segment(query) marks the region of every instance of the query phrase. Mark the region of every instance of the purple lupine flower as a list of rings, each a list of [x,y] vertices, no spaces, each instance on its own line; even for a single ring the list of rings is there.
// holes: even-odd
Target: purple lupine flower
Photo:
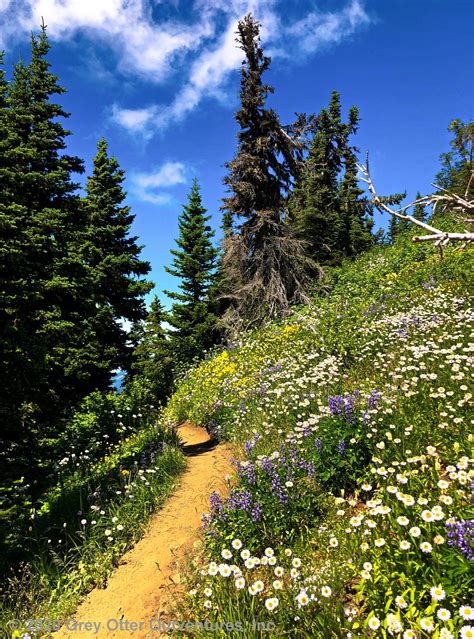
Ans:
[[[222,511],[223,507],[223,504],[221,499],[218,493],[214,491],[213,491],[210,496],[210,501],[211,513],[214,514],[218,514]]]
[[[345,405],[343,395],[338,395],[336,396],[330,396],[328,399],[329,408],[332,415],[339,415],[343,414]]]
[[[338,451],[340,455],[343,455],[345,451],[346,447],[344,440],[340,440],[338,444]]]
[[[307,477],[310,478],[314,478],[316,474],[316,470],[314,466],[315,465],[310,462],[308,462],[306,466]]]
[[[249,440],[245,442],[244,446],[246,454],[249,455],[253,448],[255,444],[254,443],[252,440]]]
[[[267,458],[265,458],[261,463],[261,467],[264,472],[269,475],[271,475],[275,470],[275,463],[271,460]]]
[[[370,395],[367,401],[367,407],[370,411],[371,410],[376,408],[382,396],[379,390],[374,390],[372,391],[371,391]]]
[[[260,434],[256,433],[253,438],[245,442],[244,447],[247,454],[248,456],[257,443],[261,438]]]
[[[323,446],[321,439],[320,440],[317,436],[315,439],[315,447],[318,453],[320,454],[322,450]]]
[[[361,393],[357,390],[344,397],[343,395],[329,396],[328,403],[331,415],[344,416],[348,423],[352,424],[354,420],[354,411],[356,403]]]
[[[311,434],[312,430],[310,425],[308,425],[304,427],[302,432],[304,436],[304,437],[308,437]]]
[[[452,523],[446,523],[448,542],[449,546],[458,548],[466,559],[470,561],[474,560],[474,521],[464,520],[456,520]]]
[[[285,504],[289,501],[288,495],[281,485],[280,478],[276,474],[272,477],[271,486],[272,494],[276,497],[280,503]]]
[[[240,478],[245,478],[249,484],[254,485],[256,482],[256,472],[254,464],[251,462],[244,465],[237,461],[237,473]]]
[[[230,494],[226,502],[226,507],[231,510],[237,510],[250,511],[252,506],[252,496],[250,492],[245,489],[233,489]]]
[[[213,522],[217,519],[223,518],[224,514],[223,507],[223,503],[218,493],[213,491],[210,496],[210,513],[202,515],[202,523],[203,527],[209,528]]]
[[[255,523],[261,519],[262,515],[262,509],[260,505],[261,504],[255,503],[252,509],[251,513],[252,521]]]

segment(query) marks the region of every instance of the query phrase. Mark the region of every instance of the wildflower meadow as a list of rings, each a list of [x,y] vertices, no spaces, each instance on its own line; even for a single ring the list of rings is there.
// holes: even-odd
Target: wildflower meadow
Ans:
[[[233,487],[229,496],[213,493],[203,521],[207,547],[189,574],[188,610],[212,620],[242,622],[248,636],[341,637],[465,638],[474,636],[472,597],[473,524],[469,517],[472,495],[472,334],[474,314],[469,303],[469,271],[473,256],[453,250],[441,260],[432,248],[417,248],[405,237],[392,248],[376,250],[334,273],[330,295],[321,295],[286,322],[257,332],[188,373],[164,412],[169,423],[190,419],[205,426],[215,436],[238,444]],[[273,621],[273,631],[259,630],[254,620]],[[220,636],[233,636],[222,629]]]

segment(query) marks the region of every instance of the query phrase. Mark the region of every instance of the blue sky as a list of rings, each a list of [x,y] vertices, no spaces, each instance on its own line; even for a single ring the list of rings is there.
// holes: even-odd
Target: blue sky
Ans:
[[[52,44],[50,62],[68,92],[60,101],[72,115],[67,124],[73,134],[68,141],[69,151],[84,158],[89,171],[98,138],[103,135],[127,174],[128,201],[137,217],[133,229],[145,246],[142,256],[151,262],[155,291],[166,302],[161,290],[176,288],[177,282],[162,269],[168,262],[177,232],[177,219],[194,176],[200,181],[204,203],[216,228],[220,225],[219,205],[223,194],[224,163],[235,155],[237,127],[232,116],[238,105],[240,52],[234,45],[235,22],[251,9],[261,21],[264,50],[272,56],[272,67],[266,78],[276,89],[268,103],[278,111],[284,124],[292,120],[295,112],[315,113],[328,103],[332,89],[340,91],[345,111],[352,104],[359,106],[362,122],[354,141],[363,152],[370,150],[372,174],[379,193],[408,191],[408,198],[427,191],[439,165],[439,155],[448,149],[447,126],[452,118],[472,119],[474,102],[472,29],[474,4],[469,0],[194,0],[0,0],[0,48],[5,48],[7,72],[19,56],[29,59],[29,34],[44,17]],[[378,216],[377,223],[384,226],[387,222]]]

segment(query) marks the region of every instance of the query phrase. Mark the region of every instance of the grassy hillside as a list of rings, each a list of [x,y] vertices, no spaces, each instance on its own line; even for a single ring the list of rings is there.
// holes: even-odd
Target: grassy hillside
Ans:
[[[165,411],[166,420],[173,424],[188,419],[239,445],[240,455],[236,465],[237,479],[229,499],[213,493],[209,512],[205,519],[207,546],[203,563],[191,579],[188,604],[194,619],[242,624],[248,637],[268,636],[319,637],[473,637],[474,609],[468,608],[473,527],[468,521],[472,475],[469,470],[472,391],[470,376],[473,318],[469,297],[473,252],[448,249],[442,261],[434,247],[413,244],[407,233],[392,248],[378,248],[328,275],[324,293],[284,323],[273,325],[248,336],[187,374]],[[232,629],[221,625],[220,636],[234,636]],[[250,620],[268,624],[265,633]],[[191,636],[208,636],[207,631],[196,631]]]

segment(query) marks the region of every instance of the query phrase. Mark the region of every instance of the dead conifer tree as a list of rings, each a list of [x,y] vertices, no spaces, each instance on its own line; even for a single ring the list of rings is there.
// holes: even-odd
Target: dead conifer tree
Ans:
[[[240,108],[236,114],[236,119],[240,126],[237,155],[225,166],[230,170],[224,181],[231,195],[224,199],[223,210],[227,217],[234,220],[236,228],[225,237],[223,263],[227,289],[224,294],[231,302],[223,322],[234,329],[248,328],[288,312],[291,304],[305,301],[309,278],[310,262],[305,252],[304,243],[295,236],[287,220],[287,204],[288,194],[301,169],[306,141],[305,134],[308,124],[305,116],[299,115],[292,125],[282,126],[275,111],[265,107],[267,95],[273,92],[273,87],[262,83],[262,76],[270,64],[270,59],[264,55],[259,36],[260,24],[249,14],[238,23],[237,42],[245,55],[241,72]]]

